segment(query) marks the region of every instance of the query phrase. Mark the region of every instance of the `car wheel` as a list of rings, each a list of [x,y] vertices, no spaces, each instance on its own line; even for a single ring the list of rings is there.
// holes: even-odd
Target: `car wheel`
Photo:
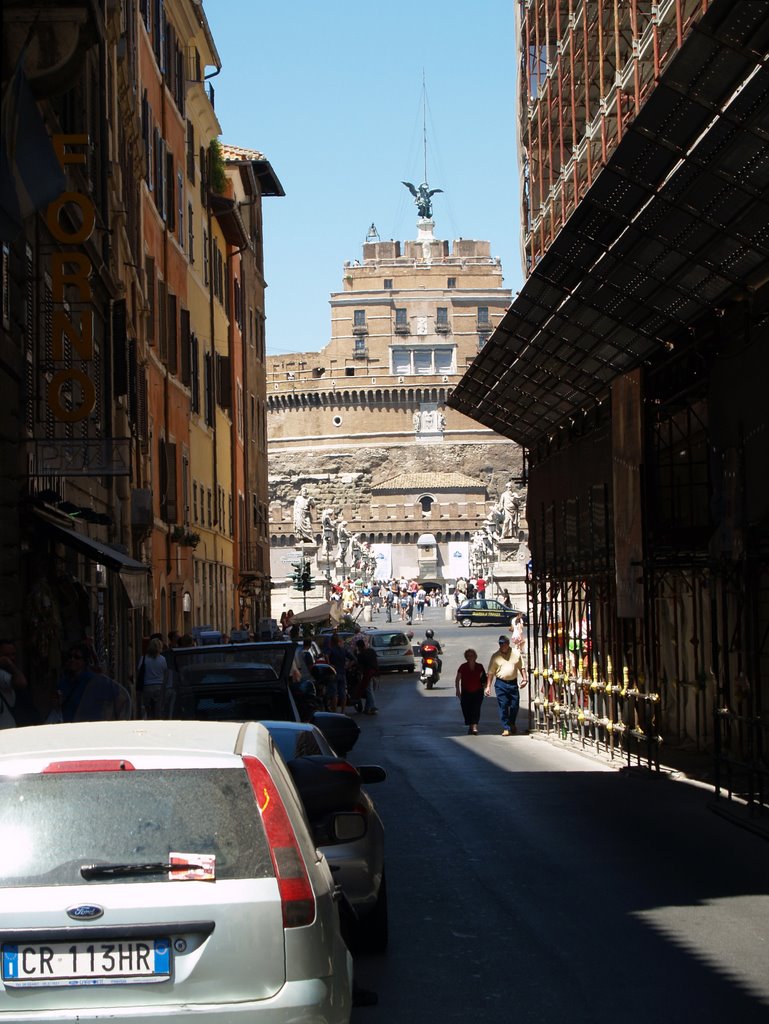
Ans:
[[[460,625],[464,627],[470,627],[472,624],[472,620],[469,618],[462,618],[460,621]]]
[[[388,918],[388,906],[385,874],[383,870],[382,878],[376,902],[371,912],[360,922],[357,945],[361,952],[374,953],[384,953],[387,947],[389,935]]]

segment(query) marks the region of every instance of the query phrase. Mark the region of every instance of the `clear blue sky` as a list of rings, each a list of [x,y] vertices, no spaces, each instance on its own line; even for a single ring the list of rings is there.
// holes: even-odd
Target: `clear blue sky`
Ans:
[[[205,0],[205,8],[222,63],[222,73],[212,80],[223,142],[259,150],[269,159],[287,195],[265,199],[265,262],[268,353],[319,350],[330,338],[329,294],[342,288],[343,262],[361,258],[361,248],[372,221],[383,239],[415,239],[417,211],[402,179],[418,185],[423,179],[422,80],[425,75],[427,102],[427,167],[430,186],[445,191],[433,198],[436,237],[452,240],[459,237],[490,240],[492,254],[502,259],[506,287],[520,289],[518,160],[515,149],[515,65],[514,0],[439,0],[342,3],[338,0],[228,0]]]

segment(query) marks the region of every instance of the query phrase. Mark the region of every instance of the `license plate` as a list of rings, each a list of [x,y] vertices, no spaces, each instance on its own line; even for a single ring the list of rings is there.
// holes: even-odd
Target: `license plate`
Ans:
[[[424,672],[425,675],[429,677],[433,675],[433,669],[430,667],[425,667]]]
[[[8,987],[97,985],[160,982],[170,978],[171,960],[170,942],[166,939],[151,939],[108,942],[78,943],[7,943],[2,945],[2,981]]]

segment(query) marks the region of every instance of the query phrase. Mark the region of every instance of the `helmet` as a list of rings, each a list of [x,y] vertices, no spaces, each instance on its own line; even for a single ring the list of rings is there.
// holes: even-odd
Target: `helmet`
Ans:
[[[433,639],[434,637],[434,631],[431,629],[427,629],[425,632],[425,637],[428,639]]]

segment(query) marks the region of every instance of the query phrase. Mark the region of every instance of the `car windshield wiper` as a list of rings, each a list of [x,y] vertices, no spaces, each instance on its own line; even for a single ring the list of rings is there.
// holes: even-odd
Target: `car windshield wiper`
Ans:
[[[193,863],[175,863],[154,862],[139,864],[125,864],[81,865],[80,874],[87,880],[110,877],[128,877],[146,875],[157,875],[177,871],[188,871],[200,866]]]

